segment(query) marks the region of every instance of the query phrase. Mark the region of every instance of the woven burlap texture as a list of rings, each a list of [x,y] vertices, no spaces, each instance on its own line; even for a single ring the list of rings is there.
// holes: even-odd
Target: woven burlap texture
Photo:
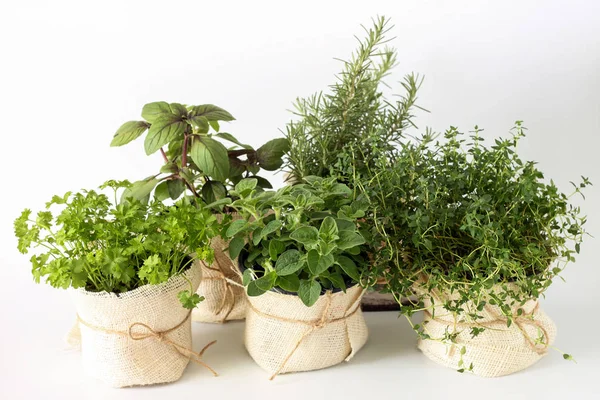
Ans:
[[[432,340],[419,340],[418,347],[428,358],[441,365],[455,369],[460,369],[459,363],[461,348],[465,347],[462,367],[467,368],[473,363],[473,373],[483,377],[497,377],[515,373],[528,367],[540,360],[545,354],[556,338],[556,328],[553,322],[540,308],[537,300],[529,300],[522,306],[515,305],[512,309],[513,323],[507,328],[507,321],[498,306],[487,305],[478,314],[483,317],[475,322],[464,315],[455,316],[443,308],[443,301],[456,297],[449,295],[435,295],[433,301],[427,298],[424,302],[425,308],[430,308],[424,312],[424,325],[427,333],[434,338],[443,337],[446,331],[450,333],[459,332],[454,345]],[[471,332],[472,327],[486,328],[480,335],[472,337]],[[465,305],[466,310],[475,310],[473,303]],[[520,307],[524,312],[517,317],[517,311]]]
[[[332,366],[351,359],[366,342],[369,334],[360,306],[360,301],[364,293],[362,288],[355,286],[344,292],[333,293],[328,292],[320,297],[312,307],[306,307],[298,296],[278,293],[270,291],[260,296],[248,298],[250,303],[246,318],[245,343],[248,352],[258,365],[271,374],[271,380],[278,374],[293,372],[316,370]]]
[[[192,349],[191,322],[189,310],[183,308],[177,296],[180,291],[190,289],[190,281],[195,291],[199,284],[201,276],[200,266],[196,263],[182,275],[173,277],[163,284],[155,285],[145,285],[131,291],[119,294],[103,292],[90,292],[80,289],[70,291],[79,318],[80,344],[84,371],[87,375],[100,380],[113,387],[122,387],[173,382],[180,378],[190,359],[179,349]],[[168,331],[163,338],[155,332]],[[77,343],[77,338],[73,337],[71,341]]]
[[[244,288],[241,284],[241,279],[238,264],[238,259],[231,260],[228,253],[229,242],[218,236],[210,241],[215,255],[214,261],[210,266],[201,260],[202,278],[197,293],[206,299],[192,311],[192,319],[197,322],[222,323],[231,320],[240,320],[245,318],[248,305]],[[236,213],[232,213],[233,220],[242,218]],[[238,283],[240,285],[230,284],[228,280]],[[220,216],[216,216],[220,222]]]

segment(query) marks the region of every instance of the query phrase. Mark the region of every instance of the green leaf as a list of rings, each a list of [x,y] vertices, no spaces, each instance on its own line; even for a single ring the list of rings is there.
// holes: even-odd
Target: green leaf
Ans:
[[[184,105],[177,103],[170,103],[169,105],[171,113],[178,116],[183,118],[187,117],[188,111]]]
[[[168,103],[160,101],[162,102],[155,102],[144,105],[141,116],[148,122],[153,123],[160,116],[166,114],[172,114],[171,109]]]
[[[151,125],[144,121],[130,121],[123,124],[117,131],[114,136],[110,146],[115,147],[124,145],[134,140],[144,133],[148,128]]]
[[[202,105],[191,107],[189,114],[190,118],[192,118],[200,116],[205,117],[209,121],[231,121],[235,119],[230,113],[223,109],[217,106],[210,104]]]
[[[302,268],[304,264],[304,260],[302,260],[300,252],[294,249],[290,249],[281,254],[277,260],[275,270],[279,276],[283,276],[290,275]]]
[[[189,309],[194,309],[200,302],[204,300],[204,297],[202,297],[196,293],[192,293],[188,290],[184,290],[186,291],[181,291],[178,293],[178,297],[180,301],[184,308]]]
[[[229,255],[232,260],[235,260],[239,255],[242,249],[244,248],[245,244],[244,239],[239,237],[234,237],[229,243]]]
[[[245,269],[242,275],[242,284],[247,287],[252,280],[252,271],[249,269]]]
[[[300,298],[307,307],[311,307],[318,300],[321,293],[321,285],[317,282],[313,280],[310,281],[306,280],[301,280],[299,285],[298,294]]]
[[[315,227],[309,226],[307,227],[302,227],[296,230],[290,234],[290,238],[301,243],[305,245],[313,245],[318,242],[319,232]]]
[[[169,174],[173,174],[177,172],[178,172],[178,166],[174,163],[169,162],[169,163],[163,165],[160,170],[161,173]]]
[[[159,201],[163,201],[169,198],[170,198],[170,196],[168,188],[168,181],[162,181],[161,183],[157,185],[154,194],[155,198]]]
[[[339,249],[348,249],[365,243],[364,237],[358,233],[349,231],[340,231],[339,234],[339,239],[336,243]]]
[[[187,123],[180,118],[182,117],[172,114],[163,114],[156,117],[150,128],[145,140],[145,150],[147,155],[153,154],[165,145],[174,140],[183,137],[187,126]]]
[[[281,221],[277,220],[272,220],[274,221],[270,221],[264,228],[263,226],[260,236],[263,238],[272,233],[280,229],[282,225]]]
[[[326,271],[328,268],[332,266],[334,262],[334,258],[332,254],[327,254],[325,255],[321,255],[316,269],[314,275],[319,275]]]
[[[221,132],[214,135],[215,136],[221,138],[236,144],[245,149],[252,150],[252,147],[246,144],[243,144],[237,140],[234,136],[229,133],[223,132]]]
[[[336,224],[338,229],[338,231],[352,231],[352,232],[356,231],[356,224],[354,221],[343,219],[335,219]]]
[[[295,293],[299,291],[300,280],[296,274],[292,274],[285,276],[278,276],[276,281],[276,285],[286,291]]]
[[[202,186],[201,193],[203,198],[206,203],[212,203],[218,200],[225,198],[227,194],[225,186],[221,182],[215,181],[208,181]]]
[[[167,186],[170,198],[173,200],[177,200],[185,190],[185,185],[182,180],[178,179],[171,179],[167,181]]]
[[[231,204],[232,202],[231,198],[226,197],[215,201],[206,205],[205,208],[208,209],[217,209],[217,207],[220,211],[223,206]]]
[[[221,182],[225,181],[229,175],[229,161],[226,148],[220,143],[213,139],[206,137],[194,137],[190,155],[195,164],[207,175]]]
[[[338,228],[336,222],[334,218],[327,216],[322,222],[320,227],[319,232],[320,237],[328,241],[334,240],[338,233]]]
[[[253,178],[245,178],[238,182],[235,186],[235,190],[238,194],[243,195],[247,195],[251,191],[256,188],[258,182],[257,179]]]
[[[353,281],[360,282],[360,274],[356,265],[353,260],[348,257],[344,256],[338,256],[336,261],[340,266],[346,275],[350,277]]]
[[[266,179],[262,177],[254,175],[253,178],[256,179],[257,179],[257,186],[263,189],[272,189],[273,187],[270,182]]]
[[[246,220],[242,219],[238,219],[240,220],[235,220],[231,222],[231,223],[226,231],[226,236],[228,237],[232,237],[241,232],[247,229],[249,224],[248,224]]]
[[[258,288],[264,291],[267,291],[273,288],[274,285],[277,277],[277,274],[273,271],[271,271],[260,278],[254,281],[257,287]]]
[[[122,195],[122,200],[129,198],[133,198],[143,203],[147,203],[149,195],[155,187],[159,182],[159,180],[153,177],[151,177],[146,179],[135,182],[131,185],[131,187],[125,190]]]
[[[266,291],[261,289],[257,286],[256,281],[250,281],[247,288],[247,294],[250,296],[259,296],[265,293],[265,292]]]
[[[318,269],[319,261],[321,257],[318,252],[317,250],[313,249],[308,252],[307,257],[307,262],[309,270],[313,275],[318,275]]]
[[[278,240],[274,239],[269,242],[269,255],[272,261],[277,261],[279,254],[283,253],[284,252],[286,248],[284,243]]]
[[[283,155],[290,150],[290,145],[288,139],[282,138],[274,139],[266,143],[257,150],[257,159],[260,166],[262,168],[269,171],[273,171],[279,169],[283,164]]]

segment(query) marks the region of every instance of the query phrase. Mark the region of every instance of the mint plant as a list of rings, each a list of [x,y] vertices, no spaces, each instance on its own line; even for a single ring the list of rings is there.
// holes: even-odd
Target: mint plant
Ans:
[[[273,139],[255,150],[251,146],[242,143],[229,133],[220,131],[220,122],[228,122],[234,120],[233,116],[222,108],[209,104],[194,106],[187,106],[177,103],[155,102],[144,105],[142,112],[143,121],[130,121],[123,124],[117,131],[110,146],[122,146],[136,139],[147,131],[143,145],[148,156],[160,150],[164,163],[159,173],[134,183],[125,195],[133,197],[141,201],[147,201],[152,191],[158,200],[177,199],[186,191],[207,205],[218,201],[225,205],[230,196],[229,192],[233,185],[244,178],[254,177],[261,188],[272,188],[271,184],[264,178],[257,175],[261,169],[269,171],[277,170],[283,163],[282,157],[288,149],[288,141],[284,138]],[[232,144],[228,149],[222,141]]]
[[[451,293],[456,299],[447,300],[443,307],[455,316],[467,315],[470,320],[477,321],[486,304],[500,307],[509,327],[518,315],[513,315],[512,309],[542,296],[567,264],[574,261],[585,235],[586,218],[578,206],[571,204],[571,197],[592,183],[584,176],[578,184],[573,183],[573,194],[567,194],[560,191],[553,181],[547,182],[535,162],[522,160],[517,154],[517,144],[525,135],[521,121],[517,121],[511,138],[496,139],[491,146],[486,144],[478,127],[469,137],[452,126],[440,139],[430,131],[414,141],[403,143],[393,161],[381,159],[371,172],[371,181],[355,181],[373,205],[373,213],[367,216],[372,226],[373,243],[381,243],[373,254],[374,275],[386,277],[387,289],[399,300],[401,296],[416,294],[419,301],[401,308],[407,316],[422,308],[422,300],[432,298],[432,293]],[[444,338],[430,338],[424,325],[414,325],[415,329],[422,339],[453,341],[451,333]],[[485,327],[474,327],[471,332],[473,338],[484,331]],[[475,308],[468,308],[471,301]]]
[[[216,218],[210,210],[193,204],[185,197],[171,207],[155,200],[148,204],[132,198],[117,204],[117,194],[119,190],[128,190],[132,185],[128,182],[107,181],[100,189],[112,188],[114,196],[114,205],[106,195],[93,190],[73,194],[69,192],[62,196],[55,196],[46,205],[46,210],[38,212],[34,218],[31,210],[25,209],[14,223],[15,234],[18,239],[18,249],[23,255],[34,249],[40,249],[30,258],[34,280],[39,283],[43,277],[47,283],[56,288],[83,288],[89,291],[122,293],[147,284],[159,284],[185,271],[194,260],[189,254],[193,252],[196,259],[211,261],[214,254],[209,241],[219,232]],[[191,290],[179,292],[179,299],[185,308],[193,309],[203,298]],[[57,206],[59,211],[52,212]]]
[[[350,285],[360,282],[366,262],[363,249],[365,239],[358,229],[359,219],[365,216],[366,204],[363,199],[351,200],[352,192],[346,185],[336,182],[335,178],[326,179],[312,176],[304,178],[304,183],[285,187],[275,192],[257,190],[258,181],[254,178],[244,179],[236,184],[233,194],[239,198],[230,205],[245,218],[229,222],[224,234],[231,239],[229,250],[232,260],[239,255],[244,267],[243,281],[249,296],[258,296],[269,290],[297,293],[306,306],[312,307],[324,290],[346,289]]]

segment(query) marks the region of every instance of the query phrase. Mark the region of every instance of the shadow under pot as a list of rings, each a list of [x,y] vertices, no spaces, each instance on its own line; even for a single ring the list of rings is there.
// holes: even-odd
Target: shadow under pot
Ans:
[[[123,387],[173,382],[180,378],[191,358],[202,364],[199,355],[192,353],[191,317],[190,312],[182,306],[177,296],[180,291],[190,289],[190,281],[195,291],[199,284],[202,272],[196,261],[190,268],[180,275],[171,277],[167,282],[156,285],[145,285],[130,291],[118,294],[105,292],[92,292],[81,289],[70,290],[70,294],[77,310],[83,368],[87,375],[100,380],[113,387]]]
[[[430,359],[439,364],[453,369],[468,368],[473,365],[472,373],[484,377],[498,377],[514,373],[529,367],[538,361],[546,354],[556,337],[556,327],[552,320],[540,309],[538,299],[529,300],[522,306],[516,305],[512,307],[513,323],[509,326],[499,306],[487,304],[479,314],[482,317],[473,322],[465,313],[454,315],[442,307],[446,301],[457,299],[458,294],[440,293],[432,293],[433,300],[428,297],[424,298],[424,319],[423,324],[428,334],[434,338],[442,337],[447,333],[457,333],[455,343],[448,344],[437,341],[419,339],[418,348]],[[483,331],[475,336],[471,334],[473,328],[483,328]],[[477,308],[474,303],[464,305],[465,310]],[[424,294],[423,290],[415,286],[414,292]],[[501,291],[500,286],[490,289]],[[523,309],[519,315],[518,308]]]
[[[324,291],[312,307],[307,307],[296,294],[280,290],[270,290],[259,296],[248,296],[249,307],[246,316],[245,345],[250,355],[258,365],[269,373],[272,380],[277,374],[323,369],[349,360],[367,343],[368,331],[360,305],[365,290],[355,284],[344,292],[338,289]],[[245,270],[243,263],[244,256],[240,256],[240,270]]]

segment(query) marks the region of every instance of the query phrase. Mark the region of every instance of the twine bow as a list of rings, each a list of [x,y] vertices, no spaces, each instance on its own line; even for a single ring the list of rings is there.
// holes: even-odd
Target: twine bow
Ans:
[[[280,373],[304,340],[307,337],[316,330],[320,329],[329,324],[340,321],[345,321],[360,310],[360,301],[362,297],[363,291],[344,313],[342,317],[327,319],[327,317],[332,301],[332,291],[327,291],[325,295],[326,299],[326,304],[320,317],[315,320],[306,321],[276,316],[262,312],[253,306],[251,302],[249,302],[249,307],[254,312],[260,316],[285,322],[308,325],[310,327],[304,332],[291,350],[275,372],[271,375],[269,379],[272,380]],[[348,335],[348,331],[346,327],[346,332]],[[352,308],[353,310],[349,312]]]
[[[175,326],[169,329],[162,331],[157,331],[145,323],[137,322],[131,323],[126,332],[108,329],[92,325],[86,322],[77,314],[78,322],[87,327],[93,330],[115,335],[127,337],[135,341],[150,339],[169,345],[176,349],[180,355],[206,368],[212,372],[214,376],[218,376],[216,371],[202,361],[202,357],[205,351],[211,346],[216,343],[216,340],[208,343],[198,354],[191,349],[177,343],[169,338],[168,334],[178,329],[190,318],[191,312],[189,312],[185,319]],[[139,332],[139,328],[143,328],[144,332]],[[138,328],[136,333],[135,328]]]
[[[550,338],[548,332],[540,322],[534,318],[536,313],[539,309],[539,303],[537,303],[530,313],[524,313],[513,318],[512,320],[521,332],[527,343],[532,350],[541,356],[546,353],[549,345]],[[479,326],[487,328],[493,324],[502,323],[507,323],[508,319],[502,314],[497,313],[493,311],[486,305],[485,309],[488,314],[492,316],[493,320],[482,322],[451,322],[439,318],[435,318],[428,310],[424,310],[425,316],[430,319],[442,324],[469,328]],[[531,338],[525,329],[525,325],[533,326],[539,329],[544,338],[543,342],[537,343]],[[455,346],[453,342],[448,353],[451,358],[454,354]],[[537,346],[541,343],[542,347]]]

